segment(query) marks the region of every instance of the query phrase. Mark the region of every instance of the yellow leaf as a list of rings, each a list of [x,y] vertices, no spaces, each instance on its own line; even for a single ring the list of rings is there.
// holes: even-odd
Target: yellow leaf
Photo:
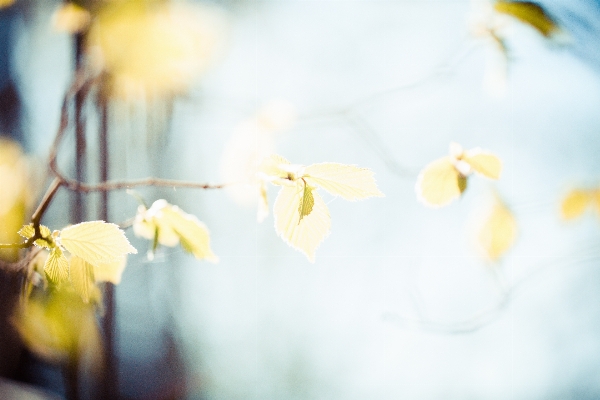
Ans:
[[[264,158],[258,167],[258,172],[272,178],[279,178],[283,179],[288,177],[288,171],[287,167],[292,164],[288,160],[278,155],[274,154]]]
[[[163,226],[167,226],[171,229],[178,235],[183,249],[192,254],[198,259],[205,259],[211,262],[218,262],[218,257],[212,251],[210,247],[210,237],[206,225],[199,221],[195,216],[185,213],[175,206],[163,208],[159,224],[159,230]]]
[[[135,254],[137,251],[129,242],[125,236],[123,231],[116,225],[102,221],[93,221],[77,224],[63,229],[60,233],[60,244],[73,255],[81,258],[93,265],[113,261],[122,257],[126,254],[131,253]]]
[[[19,230],[18,234],[23,237],[27,239],[32,238],[35,234],[35,230],[32,223],[24,226]],[[38,239],[33,243],[39,247],[43,247],[49,249],[55,246],[54,243],[50,243],[46,240],[42,239]],[[40,225],[40,232],[42,236],[47,238],[51,237],[51,232],[49,228],[43,225]]]
[[[515,241],[517,234],[517,226],[516,221],[511,211],[501,202],[498,199],[482,225],[478,233],[478,242],[488,258],[493,261],[499,259],[505,252],[511,248]]]
[[[283,186],[280,191],[275,201],[274,207],[275,227],[276,231],[283,239],[289,245],[305,254],[311,262],[314,262],[315,254],[317,248],[329,233],[331,224],[329,212],[326,205],[317,192],[313,193],[314,203],[310,214],[300,219],[301,214],[299,212],[301,202],[304,195],[304,187],[298,184],[291,186]]]
[[[74,255],[70,260],[70,269],[69,273],[71,282],[75,290],[81,297],[84,302],[88,303],[95,287],[94,266],[86,261]]]
[[[15,320],[17,329],[24,341],[31,350],[48,360],[63,362],[74,356],[85,358],[92,361],[95,367],[100,367],[99,362],[101,358],[101,341],[95,314],[95,308],[88,304],[84,304],[76,294],[65,290],[52,292],[47,299],[34,298],[23,308]]]
[[[566,195],[562,202],[561,207],[561,215],[563,219],[568,220],[576,218],[581,216],[585,211],[588,206],[592,200],[592,196],[589,191],[580,189],[574,189]]]
[[[51,281],[58,284],[67,281],[69,278],[69,263],[67,259],[64,255],[62,251],[59,247],[52,248],[44,266],[44,270]]]
[[[163,199],[154,202],[150,209],[146,210],[143,207],[139,209],[134,226],[134,232],[138,235],[154,241],[156,233],[158,233],[158,242],[163,245],[171,247],[175,246],[180,243],[183,248],[194,255],[197,259],[205,259],[212,262],[217,262],[219,258],[215,256],[210,247],[210,239],[208,230],[205,225],[194,216],[184,212],[179,208],[170,204]]]
[[[457,171],[450,157],[445,157],[429,164],[422,170],[417,179],[416,190],[418,198],[425,204],[432,207],[440,207],[449,203],[460,196],[465,189],[467,184],[466,177]]]
[[[5,7],[12,6],[10,5],[14,4],[15,0],[0,0],[0,9]]]
[[[94,277],[96,282],[110,282],[116,285],[121,282],[122,275],[124,270],[126,266],[126,257],[122,257],[113,261],[105,263],[99,263],[93,266],[94,268]]]
[[[502,168],[502,164],[499,158],[492,154],[481,150],[477,148],[467,151],[461,159],[470,165],[473,171],[488,178],[496,180],[500,178]]]
[[[72,34],[83,31],[85,29],[89,26],[91,19],[90,13],[84,8],[72,2],[68,2],[60,5],[60,6],[55,12],[53,16],[53,26],[55,30]]]
[[[357,200],[372,197],[382,197],[384,196],[378,188],[373,177],[373,172],[366,168],[362,168],[355,166],[336,163],[321,163],[311,165],[305,168],[302,177],[311,185],[320,187],[332,194],[339,196],[347,200]]]
[[[509,1],[499,0],[495,3],[494,7],[497,11],[511,16],[532,27],[544,36],[548,37],[557,32],[559,28],[557,24],[545,11],[541,6],[532,2],[522,1]]]

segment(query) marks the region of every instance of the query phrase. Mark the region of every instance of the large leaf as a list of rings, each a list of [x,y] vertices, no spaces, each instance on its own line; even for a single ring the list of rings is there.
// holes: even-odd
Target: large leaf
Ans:
[[[440,207],[446,205],[455,199],[459,197],[466,188],[466,178],[457,171],[450,157],[445,157],[431,163],[424,168],[417,178],[416,189],[418,199],[427,205],[433,207]]]
[[[137,251],[129,242],[125,236],[123,231],[116,225],[102,221],[93,221],[89,222],[85,222],[63,229],[60,234],[61,245],[72,254],[81,258],[91,264],[103,263],[113,261],[122,257],[126,254],[131,253],[135,254]]]
[[[286,243],[305,254],[311,262],[314,262],[316,249],[330,232],[331,222],[329,212],[325,203],[317,192],[312,192],[314,202],[311,213],[301,219],[300,204],[304,196],[305,188],[300,184],[292,186],[283,186],[278,195],[275,201],[274,207],[275,227],[276,231]]]
[[[362,168],[355,166],[336,163],[321,163],[311,165],[305,168],[303,178],[311,185],[320,187],[332,194],[339,196],[347,200],[357,200],[372,197],[384,197],[383,193],[379,190],[374,179],[372,171],[366,168]]]

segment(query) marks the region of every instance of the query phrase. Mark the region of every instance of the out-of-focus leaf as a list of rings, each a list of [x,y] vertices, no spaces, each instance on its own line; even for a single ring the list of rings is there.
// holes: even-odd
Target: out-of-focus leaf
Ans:
[[[86,261],[76,256],[70,258],[70,279],[76,292],[80,295],[82,299],[85,303],[89,303],[92,294],[95,287],[94,266]]]
[[[81,258],[92,264],[114,261],[130,253],[134,254],[138,252],[129,242],[125,236],[124,232],[116,225],[102,221],[91,221],[74,225],[63,229],[60,233],[60,242],[62,246],[72,254]]]
[[[475,172],[490,179],[496,180],[500,178],[502,168],[502,164],[499,158],[491,153],[485,152],[478,148],[467,151],[462,159],[463,160],[470,165],[474,172]]]
[[[56,31],[72,34],[83,31],[89,26],[91,20],[91,16],[88,10],[72,2],[65,3],[62,3],[53,15],[53,26]]]
[[[158,233],[158,242],[163,245],[171,247],[175,246],[180,243],[183,249],[191,253],[198,259],[205,259],[212,262],[217,262],[218,258],[212,251],[210,247],[210,237],[207,227],[194,216],[184,212],[179,208],[170,204],[163,199],[154,202],[150,209],[145,210],[142,206],[138,211],[134,225],[134,232],[138,235],[148,239],[154,240],[156,233]]]
[[[91,360],[95,366],[99,366],[101,358],[101,341],[95,315],[95,310],[92,305],[83,303],[77,294],[64,290],[53,292],[48,299],[32,299],[21,311],[15,321],[18,330],[27,346],[33,351],[47,360],[63,362],[76,356]]]
[[[62,250],[58,247],[52,248],[44,266],[44,270],[51,281],[58,284],[68,281],[69,277],[69,263],[67,259],[64,255]]]
[[[202,75],[215,58],[225,35],[225,21],[223,13],[214,8],[176,4],[169,2],[121,2],[106,2],[92,23],[88,38],[88,51],[92,54],[98,53],[98,64],[112,76],[112,94],[124,98],[144,98],[148,96],[169,96],[185,93],[198,77]]]
[[[424,203],[432,207],[440,207],[448,204],[455,199],[461,196],[467,186],[467,179],[473,172],[491,179],[498,179],[503,165],[498,157],[486,151],[476,148],[464,151],[461,146],[455,143],[450,143],[450,155],[434,161],[427,165],[418,176],[416,186],[417,197]]]
[[[0,9],[3,8],[10,6],[13,4],[14,4],[15,0],[0,0]]]
[[[355,166],[336,163],[321,163],[308,166],[304,169],[303,178],[312,185],[320,187],[332,194],[339,196],[347,200],[357,200],[372,197],[383,197],[383,193],[378,188],[375,182],[372,171],[366,168],[362,168]]]
[[[521,1],[511,1],[497,0],[494,7],[497,11],[511,16],[532,27],[545,37],[548,37],[555,33],[559,30],[558,24],[551,18],[541,6],[533,2]]]
[[[291,164],[288,160],[281,156],[273,154],[271,156],[265,157],[259,165],[258,169],[259,173],[266,175],[267,177],[285,179],[287,178],[289,173],[288,169]]]
[[[516,220],[512,213],[505,204],[497,200],[492,209],[485,219],[478,233],[478,241],[487,258],[493,261],[497,260],[507,251],[512,247],[516,239],[518,230]]]
[[[581,216],[586,210],[592,200],[592,196],[588,190],[574,189],[567,194],[562,201],[561,206],[561,215],[563,219],[568,220],[576,218]]]
[[[26,239],[32,238],[35,234],[35,230],[32,223],[24,226],[19,230],[18,234]],[[48,249],[54,246],[46,240],[42,239],[38,239],[33,242],[36,246]],[[51,237],[51,232],[49,228],[43,225],[40,225],[40,232],[43,237]]]
[[[260,224],[269,214],[269,205],[268,201],[267,188],[265,182],[261,181],[259,184],[259,201],[257,215],[257,220]]]
[[[126,266],[127,258],[123,257],[113,261],[104,263],[99,263],[93,266],[94,270],[94,277],[96,282],[108,282],[112,283],[116,285],[121,282],[122,275],[124,270]]]
[[[301,219],[299,210],[304,192],[304,188],[300,183],[293,186],[283,186],[280,191],[275,201],[274,207],[275,227],[276,231],[286,243],[305,254],[310,261],[314,262],[316,249],[330,232],[331,222],[329,212],[326,205],[318,193],[313,192],[314,204],[309,215],[305,216]]]
[[[458,172],[449,157],[445,157],[429,164],[422,170],[417,179],[416,186],[417,197],[425,204],[432,207],[441,207],[449,203],[460,196],[466,188],[466,178]]]

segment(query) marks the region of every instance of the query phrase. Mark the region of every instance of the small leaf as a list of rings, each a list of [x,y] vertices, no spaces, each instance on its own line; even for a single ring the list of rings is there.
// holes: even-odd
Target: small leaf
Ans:
[[[535,3],[524,1],[511,1],[499,0],[495,3],[494,7],[497,11],[509,15],[534,28],[545,37],[549,37],[560,30],[557,24],[545,11],[542,7]]]
[[[321,163],[310,165],[304,169],[303,178],[312,185],[320,187],[332,194],[339,196],[347,200],[357,200],[372,197],[382,197],[384,196],[378,188],[373,177],[373,172],[366,168],[362,168],[355,166],[336,163]]]
[[[27,239],[32,238],[35,234],[35,230],[32,223],[24,226],[19,230],[18,234],[23,237]],[[37,239],[34,243],[36,246],[41,247],[48,249],[55,246],[44,239]],[[43,237],[51,237],[51,232],[49,228],[43,225],[40,225],[40,232]]]
[[[0,9],[10,6],[15,3],[15,0],[0,0]]]
[[[71,226],[62,230],[60,234],[60,244],[73,255],[80,257],[91,264],[95,264],[113,261],[129,253],[137,254],[137,250],[129,243],[123,232],[117,225],[101,221],[93,221],[89,222],[85,222]]]
[[[307,216],[312,212],[314,204],[313,188],[304,183],[303,194],[300,200],[299,207],[298,211],[300,215],[299,224],[303,218]]]
[[[502,164],[499,158],[491,153],[485,152],[477,148],[477,149],[468,150],[462,158],[462,160],[469,164],[473,171],[490,179],[496,180],[500,178],[502,168]]]
[[[502,202],[497,201],[481,227],[478,234],[478,241],[488,258],[493,261],[499,259],[505,252],[511,248],[515,241],[517,234],[517,223],[511,211]]]
[[[283,186],[280,191],[275,201],[274,207],[275,227],[276,231],[286,243],[305,254],[310,261],[314,262],[316,249],[330,232],[331,221],[327,206],[318,193],[313,192],[314,205],[310,214],[300,219],[300,213],[298,212],[304,193],[304,188],[299,185],[293,186]]]
[[[44,270],[51,281],[57,284],[67,281],[69,278],[69,263],[67,259],[64,255],[62,251],[59,247],[52,248],[44,266]]]
[[[563,200],[561,206],[561,215],[563,219],[568,220],[576,218],[581,216],[585,211],[592,200],[592,197],[588,190],[574,189],[567,194]]]
[[[466,187],[466,177],[462,176],[456,169],[450,157],[445,157],[431,163],[424,168],[418,176],[416,186],[417,197],[425,204],[432,207],[440,207],[446,205],[455,199],[459,197]]]
[[[86,261],[76,256],[72,256],[70,262],[70,278],[75,290],[81,297],[85,303],[89,303],[92,294],[95,287],[94,266]]]

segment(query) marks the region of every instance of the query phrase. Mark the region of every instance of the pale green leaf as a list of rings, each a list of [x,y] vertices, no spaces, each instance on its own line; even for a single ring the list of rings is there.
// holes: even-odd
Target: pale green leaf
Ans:
[[[35,230],[32,223],[28,225],[24,225],[18,233],[18,234],[26,239],[32,238],[35,234]],[[49,250],[52,246],[47,240],[41,239],[37,239],[34,243],[36,246],[45,248]],[[49,228],[43,225],[40,225],[40,232],[43,237],[51,237],[51,232]]]
[[[95,287],[94,266],[86,261],[74,255],[70,260],[70,279],[76,292],[79,294],[85,303],[89,303],[92,294]]]
[[[286,243],[305,254],[311,262],[314,262],[316,249],[330,232],[331,222],[329,212],[325,203],[317,192],[312,192],[314,202],[311,213],[305,216],[301,220],[299,211],[301,202],[304,195],[304,188],[300,184],[293,186],[286,186],[282,187],[275,201],[274,207],[275,227],[276,231]]]
[[[303,194],[301,198],[298,211],[300,215],[300,219],[299,222],[305,217],[309,215],[312,211],[314,206],[314,201],[313,188],[308,185],[305,182],[303,186]]]
[[[90,222],[85,222],[63,229],[60,234],[60,244],[73,255],[77,256],[92,264],[109,262],[120,258],[129,253],[137,254],[137,250],[129,243],[123,232],[117,225],[100,221],[92,221]]]
[[[347,200],[357,200],[372,197],[384,197],[383,193],[377,187],[372,171],[366,168],[362,168],[355,166],[336,163],[322,163],[310,165],[304,169],[303,177],[310,185],[320,187],[332,194],[339,196]]]
[[[515,217],[504,203],[497,201],[483,223],[478,233],[478,241],[487,258],[493,261],[497,260],[513,246],[517,236],[517,225]]]
[[[53,247],[50,252],[44,266],[44,270],[51,281],[58,284],[67,281],[69,277],[69,263],[67,259],[64,255],[62,251],[59,247]]]

